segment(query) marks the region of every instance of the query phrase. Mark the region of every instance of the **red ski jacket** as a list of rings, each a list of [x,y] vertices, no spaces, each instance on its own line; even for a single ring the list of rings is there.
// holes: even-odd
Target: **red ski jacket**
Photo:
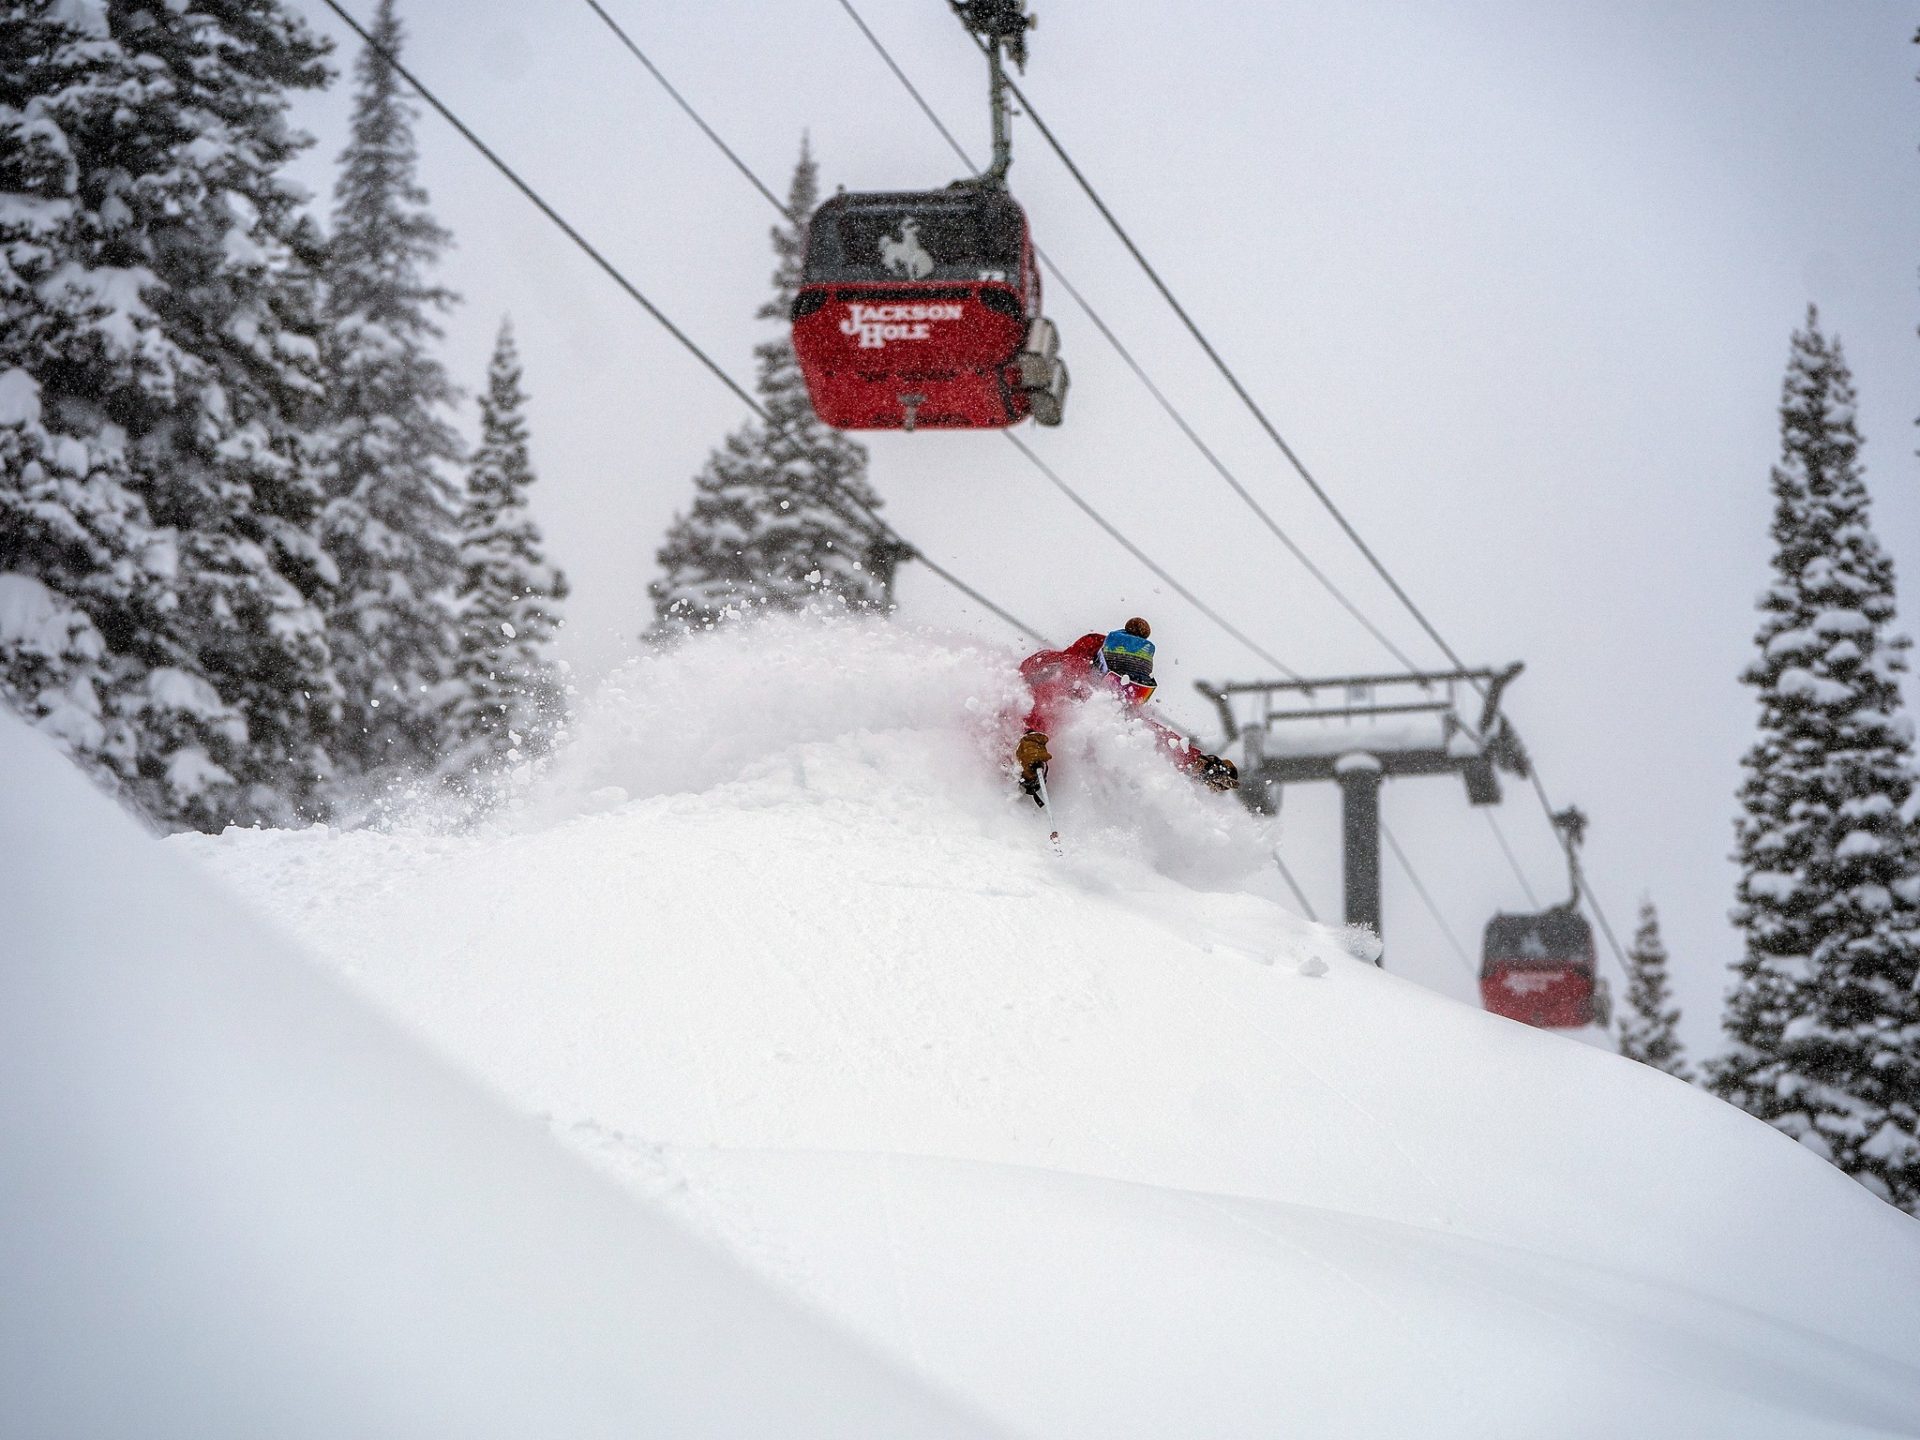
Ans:
[[[1050,735],[1072,709],[1105,687],[1124,697],[1126,689],[1118,677],[1104,670],[1099,659],[1106,636],[1100,631],[1082,636],[1063,650],[1039,650],[1021,663],[1020,672],[1035,700],[1026,718],[1026,728]],[[1203,769],[1207,755],[1180,733],[1141,714],[1140,719],[1155,735],[1160,747],[1172,763],[1185,772],[1197,774]]]

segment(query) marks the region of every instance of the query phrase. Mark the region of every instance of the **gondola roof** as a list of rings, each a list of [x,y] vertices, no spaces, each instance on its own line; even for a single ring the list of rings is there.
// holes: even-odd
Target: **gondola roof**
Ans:
[[[1592,927],[1576,910],[1564,905],[1539,913],[1497,914],[1486,925],[1483,952],[1485,959],[1550,964],[1576,961],[1591,968],[1595,954]]]

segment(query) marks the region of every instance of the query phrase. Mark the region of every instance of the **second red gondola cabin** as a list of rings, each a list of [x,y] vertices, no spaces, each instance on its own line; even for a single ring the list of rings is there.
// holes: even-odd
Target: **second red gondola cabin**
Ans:
[[[1002,187],[963,182],[941,191],[838,195],[819,206],[810,221],[802,281],[793,306],[792,340],[815,411],[824,422],[841,429],[1003,428],[1032,416],[1043,424],[1058,424],[1068,383],[1053,325],[1040,316],[1040,285],[1024,211]]]
[[[1543,1028],[1574,1028],[1605,1023],[1606,996],[1596,977],[1594,937],[1588,922],[1571,907],[1561,906],[1536,914],[1496,915],[1486,926],[1480,982],[1483,1005],[1488,1011]]]

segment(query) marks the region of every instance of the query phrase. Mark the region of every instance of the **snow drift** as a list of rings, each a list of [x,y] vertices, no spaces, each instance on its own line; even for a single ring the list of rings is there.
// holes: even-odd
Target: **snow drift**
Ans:
[[[118,1435],[187,1440],[372,1437],[984,1435],[988,1432],[595,1177],[368,1011],[176,854],[169,854],[88,787],[47,740],[0,713],[0,844],[7,924],[0,969],[0,1436],[39,1440]]]
[[[1442,1000],[1355,960],[1339,936],[1289,915],[1269,888],[1270,832],[1162,764],[1121,716],[1094,709],[1055,748],[1064,860],[996,771],[1021,707],[1009,655],[880,625],[783,622],[718,634],[634,663],[588,705],[560,754],[480,829],[267,833],[175,840],[290,929],[354,986],[645,1199],[665,1206],[751,1267],[1017,1433],[1054,1436],[1825,1436],[1920,1433],[1920,1228],[1772,1131],[1660,1073]]]

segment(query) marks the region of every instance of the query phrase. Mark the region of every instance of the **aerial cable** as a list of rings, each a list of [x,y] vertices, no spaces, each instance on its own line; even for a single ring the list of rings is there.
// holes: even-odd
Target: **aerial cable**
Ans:
[[[1053,643],[1049,638],[1023,622],[932,560],[918,547],[909,542],[852,489],[844,485],[839,485],[839,497],[858,511],[874,529],[881,539],[896,546],[904,557],[922,565],[965,597],[972,600],[1025,635],[1046,645]],[[767,423],[777,429],[777,425],[767,416]]]
[[[783,215],[788,215],[787,205],[775,196],[667,79],[621,27],[596,0],[585,0],[586,3],[701,131],[749,182]]]
[[[1330,516],[1398,600],[1453,665],[1462,671],[1468,668],[1339,508],[1171,291],[1011,77],[1005,82],[1027,116],[1209,359]]]
[[[337,0],[322,1],[373,53],[377,55],[607,275],[765,424],[776,424],[768,411],[677,325],[475,133],[389,50],[379,44]],[[1045,641],[1045,637],[930,560],[849,492],[848,497],[863,511],[884,540],[899,547],[905,556],[916,559],[957,591],[1032,638]]]
[[[1128,538],[1019,440],[1007,432],[1007,437],[1035,468],[1099,526],[1155,575],[1233,638],[1243,644],[1255,655],[1293,679],[1301,678],[1297,673],[1255,642],[1176,580]],[[792,218],[773,194],[672,88],[658,69],[652,65],[594,0],[585,1],[627,46],[653,77],[674,96],[707,136],[716,144],[780,214]],[[974,596],[1001,616],[1036,638],[1042,638],[980,597]],[[866,514],[878,525],[884,524],[867,509]],[[766,418],[756,405],[756,411]]]
[[[1478,970],[1437,906],[1431,894],[1412,865],[1404,850],[1383,819],[1380,823],[1381,832],[1391,851],[1413,885],[1419,897],[1450,947],[1470,976],[1477,976]]]
[[[970,170],[977,168],[964,148],[932,108],[849,0],[837,0],[842,8],[948,144]]]
[[[931,559],[921,550],[912,547],[911,555],[914,560],[957,591],[1018,631],[1044,645],[1052,645],[1051,640],[960,580]]]
[[[1399,662],[1414,672],[1420,668],[1327,576],[1234,475],[1147,372],[1070,279],[1041,247],[1034,245],[1036,256],[1207,462],[1317,582],[1344,609]],[[965,166],[976,170],[975,162],[849,0],[837,1],[925,116]]]
[[[1308,897],[1283,859],[1279,847],[1275,845],[1271,852],[1276,867],[1301,907],[1308,920],[1318,923],[1318,917]]]
[[[1010,430],[1001,434],[1038,469],[1040,473],[1104,531],[1185,600],[1258,657],[1296,681],[1304,678],[1248,636],[1191,592],[1115,527]]]
[[[360,39],[362,43],[401,76],[422,98],[555,225],[719,381],[764,421],[769,418],[763,407],[651,301],[446,106],[394,54],[383,47],[335,0],[322,0]]]
[[[1538,911],[1541,907],[1537,897],[1507,838],[1498,823],[1494,810],[1490,808],[1482,808],[1482,813],[1510,868],[1532,908]]]

